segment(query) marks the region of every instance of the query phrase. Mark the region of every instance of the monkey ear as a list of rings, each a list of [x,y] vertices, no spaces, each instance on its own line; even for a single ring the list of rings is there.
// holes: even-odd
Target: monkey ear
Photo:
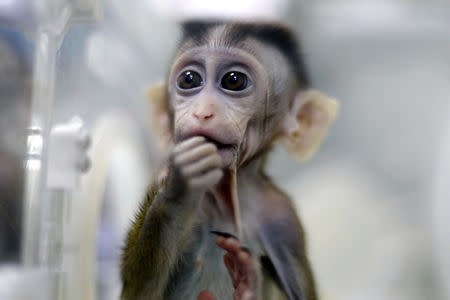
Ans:
[[[334,120],[338,110],[338,105],[337,101],[328,97],[319,91],[313,90],[299,91],[295,97],[294,101],[288,116],[284,119],[282,139],[288,151],[296,160],[303,161],[308,159],[316,152],[327,132],[329,127]]]
[[[166,82],[159,82],[147,89],[146,95],[149,100],[150,108],[150,120],[154,135],[157,141],[158,148],[162,151],[166,150],[170,144],[172,139],[171,133],[170,120],[170,115],[168,110],[167,87]]]

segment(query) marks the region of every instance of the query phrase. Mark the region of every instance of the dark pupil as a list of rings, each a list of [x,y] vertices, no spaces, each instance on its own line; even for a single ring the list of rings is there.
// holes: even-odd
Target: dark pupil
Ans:
[[[202,84],[202,80],[200,76],[197,72],[191,71],[187,71],[185,72],[179,76],[178,81],[178,86],[182,89],[191,89],[199,86]]]
[[[185,83],[190,84],[194,81],[194,77],[192,73],[188,72],[185,75]]]
[[[247,77],[245,74],[238,72],[228,72],[223,78],[221,82],[221,84],[223,88],[228,90],[239,91],[245,89],[247,86],[248,80],[247,82]]]

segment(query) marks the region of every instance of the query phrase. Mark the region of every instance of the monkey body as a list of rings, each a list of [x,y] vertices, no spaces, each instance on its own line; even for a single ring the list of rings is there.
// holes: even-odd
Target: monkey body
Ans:
[[[307,90],[308,81],[292,32],[272,24],[261,25],[225,23],[194,23],[185,25],[185,32],[169,72],[167,84],[161,85],[152,93],[153,125],[159,140],[171,145],[169,162],[147,193],[127,238],[122,259],[121,275],[123,283],[122,300],[140,299],[255,300],[271,299],[317,300],[312,272],[307,257],[303,230],[289,197],[279,190],[264,174],[264,161],[273,143],[281,140],[295,159],[306,159],[317,149],[336,113],[337,104],[319,92]],[[222,233],[217,239],[211,232]]]
[[[202,204],[197,208],[190,210],[174,211],[170,206],[171,213],[178,216],[173,222],[184,219],[181,215],[192,220],[181,237],[179,227],[173,232],[168,232],[164,234],[174,240],[180,239],[176,247],[163,250],[172,252],[177,251],[178,261],[173,264],[173,275],[169,276],[166,285],[160,290],[161,299],[191,299],[195,300],[200,292],[207,289],[216,295],[218,299],[232,299],[234,289],[226,268],[222,263],[225,251],[217,247],[214,236],[210,231],[218,231],[236,234],[236,230],[225,204],[215,197],[214,192],[210,191],[204,194],[203,199],[196,199]],[[238,180],[242,180],[239,185],[238,193],[241,200],[242,225],[245,229],[241,238],[241,243],[250,249],[254,257],[259,261],[269,255],[264,240],[277,238],[279,242],[279,251],[295,251],[299,253],[306,253],[301,226],[288,197],[277,189],[260,170],[251,170],[252,176],[244,172],[238,176]],[[262,299],[302,299],[300,298],[288,298],[283,290],[279,276],[273,268],[260,265],[262,276]],[[141,278],[128,274],[123,274],[125,278],[129,276],[135,281],[143,281],[139,284],[132,283],[137,286],[152,286],[151,281],[159,282],[162,277],[152,265],[147,265],[151,269],[144,273],[151,274],[153,270],[154,276]],[[308,261],[302,261],[297,259],[295,255],[285,257],[293,268],[303,270],[305,280],[312,280],[312,275]],[[140,245],[132,245],[134,253],[146,253],[142,260],[148,260],[150,255],[146,244]],[[146,230],[144,219],[152,205],[140,211],[135,224],[142,223],[141,231]],[[154,296],[156,291],[148,288],[143,294],[142,299],[159,299]],[[301,292],[308,296],[304,299],[316,299],[314,288],[309,288]],[[278,233],[276,237],[267,237],[266,228]],[[304,286],[313,287],[315,283],[311,282],[298,283]],[[149,242],[161,245],[159,241],[153,240]],[[136,297],[137,293],[128,299],[141,299]],[[148,193],[152,194],[159,192],[154,190]],[[186,227],[186,223],[177,225]],[[151,189],[158,189],[155,184]]]

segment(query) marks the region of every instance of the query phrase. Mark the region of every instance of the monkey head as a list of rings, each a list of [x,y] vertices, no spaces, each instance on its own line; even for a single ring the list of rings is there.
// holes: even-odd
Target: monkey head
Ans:
[[[316,91],[309,89],[307,76],[299,51],[299,46],[292,32],[280,25],[268,24],[199,23],[187,23],[184,27],[184,34],[169,71],[167,82],[159,84],[149,90],[153,127],[162,147],[166,147],[172,143],[177,143],[193,136],[203,136],[216,145],[222,160],[222,168],[238,167],[253,158],[267,151],[276,140],[282,141],[294,158],[301,160],[309,158],[319,146],[337,112],[337,102]]]

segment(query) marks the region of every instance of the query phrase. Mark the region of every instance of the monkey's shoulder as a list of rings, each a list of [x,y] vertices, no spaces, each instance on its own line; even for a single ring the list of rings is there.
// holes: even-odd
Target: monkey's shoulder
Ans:
[[[259,234],[265,235],[265,240],[275,243],[279,243],[280,246],[292,248],[299,248],[295,250],[300,250],[303,248],[304,238],[304,232],[302,224],[298,215],[297,210],[291,198],[271,181],[266,181],[260,185],[258,194],[260,195],[259,203]]]
[[[259,193],[261,196],[261,200],[260,205],[263,215],[270,217],[270,219],[274,220],[278,219],[287,220],[292,220],[293,221],[298,219],[295,207],[290,196],[283,191],[272,182],[273,181],[265,180],[259,187]]]

